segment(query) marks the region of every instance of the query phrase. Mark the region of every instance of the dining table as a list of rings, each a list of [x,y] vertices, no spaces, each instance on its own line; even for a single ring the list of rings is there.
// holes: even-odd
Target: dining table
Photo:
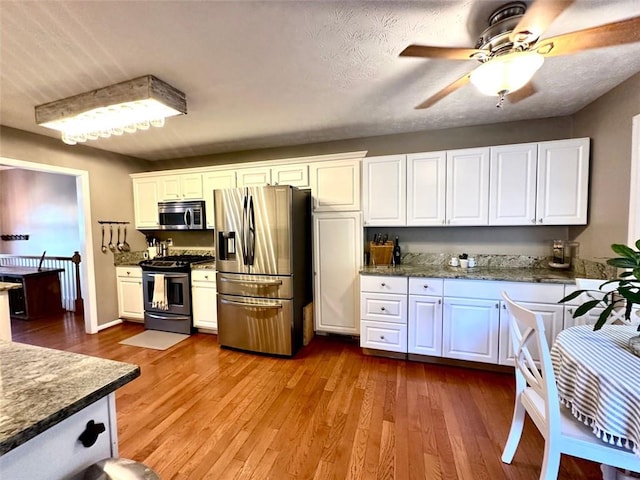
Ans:
[[[623,325],[606,325],[595,331],[592,325],[579,325],[564,330],[558,334],[551,349],[551,356],[560,402],[571,410],[572,415],[591,428],[594,434],[604,442],[631,450],[638,458],[638,464],[640,468],[640,357],[634,354],[629,347],[629,339],[639,334],[637,326]],[[614,469],[603,466],[603,479],[616,478]]]

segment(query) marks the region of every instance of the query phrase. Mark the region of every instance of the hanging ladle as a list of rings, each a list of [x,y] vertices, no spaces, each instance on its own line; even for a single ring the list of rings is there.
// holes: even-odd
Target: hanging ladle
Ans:
[[[112,253],[116,251],[116,247],[113,243],[113,228],[111,224],[110,227],[110,240],[108,246]]]
[[[130,246],[127,242],[126,239],[127,233],[127,229],[126,225],[123,227],[124,231],[124,239],[122,247],[122,251],[126,251],[126,252],[130,251]]]
[[[123,251],[123,244],[120,240],[121,227],[118,224],[117,231],[117,248],[119,251]]]
[[[107,248],[105,245],[105,229],[103,224],[102,226],[102,234],[101,251],[106,254]]]

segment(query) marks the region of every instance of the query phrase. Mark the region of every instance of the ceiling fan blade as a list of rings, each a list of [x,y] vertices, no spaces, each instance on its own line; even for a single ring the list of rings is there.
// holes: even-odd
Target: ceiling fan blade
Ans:
[[[541,41],[533,48],[540,53],[549,57],[571,54],[584,50],[636,42],[640,41],[640,16],[625,20],[556,36]]]
[[[537,0],[529,6],[521,19],[510,35],[510,40],[531,43],[538,39],[554,20],[567,8],[576,0]]]
[[[478,55],[484,56],[488,53],[484,50],[461,48],[437,47],[417,45],[410,45],[401,52],[400,56],[418,57],[425,58],[453,59],[466,60],[473,59]]]
[[[512,93],[509,93],[506,98],[511,103],[517,103],[528,98],[538,92],[532,81],[530,81],[523,87],[519,89]]]
[[[466,85],[469,81],[469,72],[438,92],[422,103],[415,107],[415,109],[423,109],[428,108],[432,106],[439,101],[456,90]]]

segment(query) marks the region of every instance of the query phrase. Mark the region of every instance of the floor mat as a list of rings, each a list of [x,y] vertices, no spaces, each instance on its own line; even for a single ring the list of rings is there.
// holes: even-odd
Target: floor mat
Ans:
[[[189,337],[189,335],[155,330],[146,330],[141,333],[119,342],[120,344],[160,350],[165,350],[175,345],[181,341]]]

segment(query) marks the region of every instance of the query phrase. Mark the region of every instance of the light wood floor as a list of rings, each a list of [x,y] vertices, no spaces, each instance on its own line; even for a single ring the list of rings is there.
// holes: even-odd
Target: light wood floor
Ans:
[[[278,359],[219,348],[215,335],[196,334],[164,352],[121,345],[117,342],[144,330],[142,324],[126,323],[92,335],[84,334],[82,321],[68,314],[53,319],[13,322],[14,341],[62,349],[141,365],[142,376],[117,391],[118,426],[121,456],[144,462],[157,471],[163,480],[174,479],[319,479],[538,480],[544,443],[532,423],[527,419],[523,440],[512,465],[505,465],[499,460],[511,421],[514,386],[512,375],[365,356],[353,341],[318,336],[293,359]],[[561,463],[560,479],[592,480],[600,478],[598,465],[564,456]]]

